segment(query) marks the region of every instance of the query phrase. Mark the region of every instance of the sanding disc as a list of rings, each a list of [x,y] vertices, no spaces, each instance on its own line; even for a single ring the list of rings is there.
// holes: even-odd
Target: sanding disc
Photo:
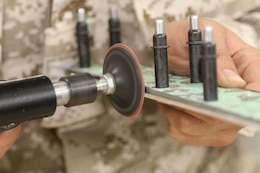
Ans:
[[[137,57],[132,50],[122,43],[117,43],[119,44],[115,44],[109,49],[104,61],[103,68],[103,74],[109,73],[113,75],[116,85],[116,89],[114,93],[107,96],[113,106],[117,111],[123,115],[128,117],[132,117],[136,115],[140,112],[143,105],[144,99],[144,83],[143,76],[140,64]]]

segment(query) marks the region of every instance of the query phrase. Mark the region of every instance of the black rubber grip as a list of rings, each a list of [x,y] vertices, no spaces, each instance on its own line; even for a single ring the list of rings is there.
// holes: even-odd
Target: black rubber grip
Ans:
[[[218,84],[217,83],[217,72],[216,53],[216,49],[214,44],[210,43],[204,43],[202,49],[202,55],[203,55],[201,59],[202,69],[203,84],[204,94],[204,100],[207,101],[214,101],[218,99],[218,93],[217,88]]]
[[[191,83],[198,83],[202,81],[201,79],[200,64],[201,53],[202,37],[201,32],[198,28],[197,30],[189,30],[188,35],[188,42],[187,42],[189,45],[189,53],[190,67],[190,71]]]
[[[167,47],[168,49],[167,42],[167,36],[164,34],[154,34],[153,37],[153,41],[154,57],[155,75],[156,88],[164,88],[169,87],[169,81],[168,66],[168,62]]]
[[[109,30],[110,46],[111,46],[117,43],[120,43],[121,41],[120,21],[117,19],[109,19]]]
[[[69,107],[84,104],[93,102],[95,101],[97,96],[97,91],[96,80],[92,75],[85,73],[87,74],[82,74],[74,75],[66,77],[63,77],[59,80],[61,81],[65,81],[68,85],[70,89],[70,101],[64,106]]]
[[[44,76],[38,76],[19,80],[8,81],[0,82],[0,126],[8,125],[12,123],[19,123],[28,120],[40,118],[53,115],[55,112],[57,104],[56,103],[56,97],[54,88],[52,83],[48,77]]]
[[[76,33],[78,49],[79,61],[79,66],[82,67],[89,67],[91,66],[90,49],[89,37],[87,24],[84,22],[78,22],[76,28]]]

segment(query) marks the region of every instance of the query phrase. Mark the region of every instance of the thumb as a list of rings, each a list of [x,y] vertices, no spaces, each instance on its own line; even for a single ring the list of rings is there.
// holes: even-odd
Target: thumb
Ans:
[[[217,58],[217,75],[218,85],[222,87],[228,87],[243,88],[246,84],[246,83],[240,76],[237,70],[232,58],[229,56],[222,55]]]

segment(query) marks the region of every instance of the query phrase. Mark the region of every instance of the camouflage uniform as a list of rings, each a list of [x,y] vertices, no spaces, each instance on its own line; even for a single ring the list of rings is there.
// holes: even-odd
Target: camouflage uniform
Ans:
[[[195,147],[179,143],[169,136],[167,130],[167,124],[164,117],[153,101],[146,100],[142,111],[139,116],[132,119],[124,119],[110,106],[105,97],[99,96],[96,102],[91,104],[70,108],[59,107],[55,115],[42,121],[24,122],[23,133],[0,163],[0,172],[9,173],[109,173],[128,173],[132,172],[141,173],[209,173],[222,172],[250,173],[260,172],[259,163],[245,146],[247,139],[240,137],[230,146],[221,148],[203,147]],[[140,59],[142,64],[152,65],[151,38],[153,31],[153,20],[158,17],[164,18],[166,22],[187,18],[190,14],[198,14],[202,16],[215,17],[234,30],[251,44],[258,47],[258,26],[255,22],[260,20],[258,10],[248,11],[257,6],[260,2],[252,0],[242,0],[238,2],[234,0],[217,1],[209,0],[198,0],[195,5],[193,0],[162,0],[158,1],[152,0],[106,0],[90,0],[86,1],[74,0],[54,0],[50,1],[42,0],[2,0],[0,4],[0,29],[3,33],[0,41],[2,48],[2,65],[1,70],[3,79],[9,79],[43,73],[49,76],[54,80],[63,75],[68,68],[75,64],[77,58],[75,36],[75,11],[80,7],[87,9],[87,20],[91,37],[91,54],[93,63],[102,63],[108,47],[108,8],[112,3],[118,5],[122,28],[122,41],[131,47]],[[243,33],[251,33],[250,37]],[[249,26],[253,23],[254,27]]]

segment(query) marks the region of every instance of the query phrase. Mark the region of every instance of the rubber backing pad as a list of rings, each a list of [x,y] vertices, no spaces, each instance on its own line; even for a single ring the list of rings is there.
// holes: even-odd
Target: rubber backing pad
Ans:
[[[128,117],[132,117],[138,114],[141,110],[143,105],[144,99],[144,82],[141,67],[138,59],[132,50],[122,43],[118,43],[113,45],[108,51],[104,61],[103,68],[103,74],[109,73],[113,75],[116,85],[116,90],[114,94],[107,96],[113,106],[117,111],[123,115]]]

